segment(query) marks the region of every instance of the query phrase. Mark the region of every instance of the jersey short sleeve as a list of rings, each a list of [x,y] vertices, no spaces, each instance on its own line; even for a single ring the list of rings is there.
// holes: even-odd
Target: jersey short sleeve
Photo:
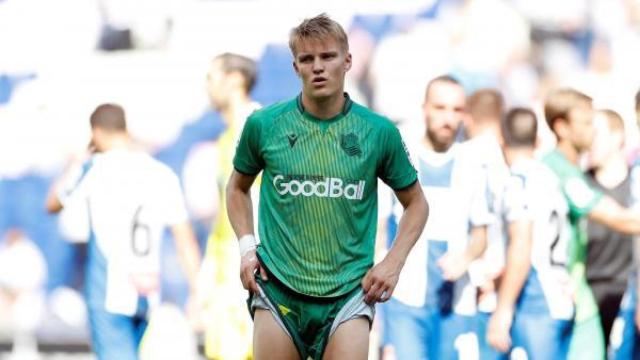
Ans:
[[[532,220],[532,216],[530,212],[529,201],[526,189],[526,178],[522,175],[512,174],[506,183],[503,200],[503,205],[504,217],[508,222],[512,222],[524,220]]]
[[[388,185],[395,190],[401,190],[413,184],[417,179],[417,173],[409,158],[408,150],[397,128],[393,127],[383,127],[382,142],[384,147],[382,150],[382,158],[378,170],[378,176]]]
[[[562,185],[563,191],[568,202],[571,215],[577,218],[585,216],[589,213],[602,197],[602,193],[591,187],[583,176],[575,175],[567,178]]]
[[[261,155],[260,144],[262,128],[262,124],[260,119],[257,115],[252,115],[247,120],[245,124],[236,148],[236,153],[233,162],[234,168],[241,173],[249,175],[256,175],[264,168],[264,160]]]

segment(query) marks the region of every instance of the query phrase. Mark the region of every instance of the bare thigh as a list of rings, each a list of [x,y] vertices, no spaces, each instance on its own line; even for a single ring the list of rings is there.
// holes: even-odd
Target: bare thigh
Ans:
[[[254,317],[254,328],[253,351],[255,360],[279,359],[286,360],[299,360],[300,358],[292,340],[276,321],[270,311],[262,309],[256,309]]]
[[[359,317],[345,322],[341,324],[330,338],[322,360],[350,359],[357,360],[367,360],[368,356],[369,336],[369,320],[363,317]]]

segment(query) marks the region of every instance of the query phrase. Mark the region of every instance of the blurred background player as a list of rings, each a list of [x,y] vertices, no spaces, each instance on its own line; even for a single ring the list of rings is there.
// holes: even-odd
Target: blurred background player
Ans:
[[[615,231],[594,221],[588,221],[588,234],[586,276],[590,287],[597,302],[604,335],[604,342],[608,345],[609,336],[631,273],[633,265],[633,247],[632,236]],[[625,151],[625,133],[624,122],[620,115],[612,110],[601,110],[596,112],[594,117],[595,137],[589,153],[589,164],[590,168],[587,174],[592,187],[616,200],[620,204],[626,207],[632,206],[631,185],[630,173]]]
[[[119,105],[104,104],[97,107],[91,115],[90,120],[92,134],[91,149],[95,154],[80,167],[71,170],[50,192],[46,205],[48,212],[58,212],[64,207],[83,207],[90,223],[90,232],[85,277],[85,293],[88,307],[92,344],[98,359],[138,359],[138,349],[147,324],[149,309],[159,302],[159,285],[160,244],[165,227],[170,227],[191,289],[195,293],[196,278],[200,260],[200,253],[189,223],[178,178],[172,171],[146,154],[136,150],[127,130],[124,110]]]
[[[531,110],[523,108],[514,108],[507,113],[502,124],[502,133],[505,157],[510,167],[510,175],[503,195],[502,216],[505,222],[505,236],[508,240],[506,266],[499,285],[497,307],[490,320],[486,335],[488,342],[500,352],[506,353],[503,358],[509,358],[511,349],[518,347],[523,349],[529,359],[565,359],[569,348],[574,310],[568,272],[566,266],[571,234],[568,216],[568,207],[555,174],[534,156],[537,133],[537,122],[535,114]]]
[[[194,197],[211,191],[200,188],[215,186],[215,198],[220,201],[215,207],[211,234],[208,240],[202,269],[199,278],[202,301],[205,310],[203,318],[205,329],[205,353],[207,357],[218,359],[243,359],[251,356],[252,321],[243,302],[246,298],[246,293],[237,279],[237,270],[239,266],[235,237],[227,216],[224,194],[228,179],[233,169],[232,156],[241,131],[248,116],[261,106],[250,98],[251,91],[255,85],[257,73],[256,64],[253,60],[238,54],[224,53],[215,57],[211,62],[207,76],[207,92],[212,108],[221,113],[226,128],[217,140],[200,145],[196,150],[201,160],[191,157],[194,162],[198,161],[215,172],[215,184],[199,181],[200,185],[192,189]],[[193,177],[202,176],[202,172],[194,171]],[[206,166],[206,160],[214,167]]]
[[[557,147],[543,157],[543,162],[552,169],[559,179],[563,193],[569,205],[569,216],[573,231],[568,262],[569,271],[576,293],[576,311],[574,327],[568,359],[605,358],[605,348],[597,304],[586,280],[587,235],[585,222],[587,218],[621,232],[635,235],[640,234],[640,213],[622,206],[610,197],[591,187],[580,167],[580,158],[590,150],[594,136],[592,99],[579,91],[569,88],[561,88],[550,91],[545,99],[544,108],[546,122],[557,138]]]
[[[609,358],[617,360],[630,359],[640,359],[640,257],[640,237],[636,236],[634,240],[634,268],[628,281],[625,293],[620,304],[620,310],[614,322],[609,340],[610,344],[608,354]],[[636,210],[640,205],[640,161],[638,149],[637,148],[632,151],[630,162],[631,166],[630,170],[632,203]],[[640,126],[640,89],[635,96],[635,104],[636,124]]]
[[[486,226],[494,220],[489,210],[484,171],[454,139],[467,113],[466,98],[463,87],[455,78],[445,75],[431,80],[426,87],[423,109],[426,132],[422,140],[412,151],[418,171],[420,184],[429,200],[433,215],[422,233],[414,251],[410,254],[393,297],[385,308],[385,337],[389,343],[386,352],[390,358],[394,354],[396,359],[450,359],[475,353],[477,358],[478,345],[475,336],[476,293],[467,272],[469,265],[483,254],[486,246]]]
[[[504,100],[502,95],[497,89],[489,88],[483,88],[473,92],[468,98],[468,106],[469,116],[465,118],[465,128],[468,139],[465,143],[471,150],[467,151],[481,167],[485,174],[487,185],[487,194],[490,212],[494,215],[494,221],[487,226],[487,248],[482,257],[472,265],[470,272],[472,281],[478,288],[478,336],[480,355],[482,359],[488,359],[499,355],[486,342],[486,327],[491,313],[495,310],[496,302],[495,282],[502,272],[505,262],[505,242],[503,234],[503,223],[501,214],[502,196],[509,173],[500,144],[501,132],[500,127],[504,114]]]
[[[13,345],[9,359],[38,359],[36,333],[45,309],[45,298],[42,290],[47,278],[46,262],[40,250],[26,235],[20,228],[14,228],[7,231],[0,239],[0,333],[7,334],[12,334]]]
[[[638,315],[640,299],[637,268],[629,278],[627,288],[620,304],[620,309],[614,322],[612,327],[608,352],[608,358],[613,360],[640,359],[640,318]]]

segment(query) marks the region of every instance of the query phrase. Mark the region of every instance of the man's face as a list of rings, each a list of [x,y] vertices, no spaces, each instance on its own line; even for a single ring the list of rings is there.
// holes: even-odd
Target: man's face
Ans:
[[[320,100],[332,97],[343,93],[344,89],[344,81],[346,72],[351,68],[351,55],[344,50],[334,38],[327,38],[322,40],[310,39],[299,43],[294,55],[294,68],[297,74],[302,79],[303,92],[307,98],[315,100]]]
[[[593,119],[595,136],[589,153],[589,165],[595,167],[599,167],[605,164],[611,157],[619,154],[622,155],[624,148],[624,141],[625,135],[623,130],[617,129],[612,129],[609,124],[609,121],[605,113],[600,112],[596,112]]]
[[[453,144],[457,132],[460,125],[466,116],[466,98],[463,88],[459,85],[447,82],[436,82],[431,85],[423,105],[423,111],[427,132],[427,136],[436,150],[446,151]]]
[[[568,139],[576,150],[580,153],[586,152],[590,149],[594,139],[595,133],[593,118],[593,110],[591,105],[585,103],[572,109],[569,113],[568,118]]]
[[[220,60],[215,60],[211,63],[206,80],[206,86],[209,99],[211,105],[215,110],[220,110],[227,106],[228,98],[229,88],[225,73],[222,69],[222,65]]]

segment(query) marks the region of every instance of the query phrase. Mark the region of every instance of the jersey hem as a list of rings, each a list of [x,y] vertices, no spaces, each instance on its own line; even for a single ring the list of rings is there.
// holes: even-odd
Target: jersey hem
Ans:
[[[415,178],[415,179],[408,184],[404,186],[397,187],[392,187],[394,191],[400,191],[405,190],[409,188],[418,182],[418,179],[416,175]]]
[[[260,171],[254,172],[256,173],[252,173],[249,171],[245,171],[240,169],[234,164],[233,166],[234,170],[244,175],[250,176],[254,176],[259,174]]]
[[[258,251],[256,254],[261,265],[267,273],[269,279],[274,279],[282,285],[285,289],[289,291],[293,294],[307,300],[325,302],[331,302],[351,292],[359,286],[360,282],[359,282],[354,286],[349,288],[345,291],[341,291],[335,294],[327,296],[323,296],[313,295],[301,292],[293,288],[288,282],[284,280],[284,276],[281,274],[275,274],[272,270],[275,266],[272,261],[268,257],[262,256]]]

